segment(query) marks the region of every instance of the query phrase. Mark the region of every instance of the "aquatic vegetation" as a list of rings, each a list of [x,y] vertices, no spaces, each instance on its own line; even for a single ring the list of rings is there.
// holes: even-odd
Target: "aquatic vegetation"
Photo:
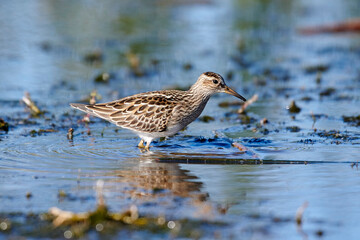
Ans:
[[[330,65],[324,64],[317,64],[319,65],[314,65],[306,66],[304,69],[305,72],[309,74],[313,74],[314,73],[318,74],[320,71],[320,73],[328,71],[330,67]]]
[[[145,75],[146,73],[141,66],[140,58],[139,55],[133,52],[130,51],[125,54],[125,55],[132,73],[137,77],[141,77]]]
[[[230,70],[231,71],[227,71],[227,73],[225,75],[226,80],[229,81],[233,80],[234,76],[234,71]]]
[[[352,142],[352,141],[360,139],[359,137],[355,136],[355,135],[345,131],[333,130],[328,130],[330,131],[324,130],[317,130],[313,132],[315,133],[311,133],[311,135],[316,135],[318,136],[326,139],[330,139],[335,140],[330,143],[332,143],[339,144],[347,142]]]
[[[249,146],[266,145],[271,143],[271,140],[266,139],[262,138],[245,138],[241,140]]]
[[[100,95],[97,90],[92,90],[86,97],[78,101],[80,101],[81,102],[93,104],[97,102],[97,101],[102,99],[101,93]]]
[[[240,114],[239,114],[238,118],[239,118],[241,124],[245,124],[244,125],[253,123],[257,121],[255,118],[248,115],[244,113]]]
[[[45,133],[49,133],[58,132],[58,130],[54,129],[42,129],[36,130],[34,129],[32,130],[27,134],[32,137],[40,136]]]
[[[162,215],[153,217],[140,214],[135,206],[131,206],[129,209],[122,212],[111,212],[105,208],[97,207],[93,212],[75,213],[55,208],[50,209],[48,213],[30,214],[15,213],[5,214],[0,214],[0,237],[11,237],[52,238],[81,238],[90,236],[100,238],[105,238],[119,234],[123,234],[128,231],[142,233],[143,236],[161,236],[165,238],[199,238],[209,236],[209,232],[214,232],[223,228],[227,228],[229,224],[219,221],[213,221],[190,219],[176,219],[168,218]],[[221,211],[226,211],[226,208],[222,208]]]
[[[0,130],[7,132],[9,131],[9,124],[6,122],[1,118],[0,119]]]
[[[238,101],[230,101],[232,102],[228,101],[224,101],[222,102],[221,102],[217,105],[220,107],[225,108],[233,106],[238,106],[243,104],[242,102]]]
[[[99,74],[94,78],[94,82],[99,83],[107,84],[111,78],[113,78],[112,74],[105,72]]]
[[[286,69],[282,67],[276,66],[278,67],[266,68],[264,69],[262,75],[267,79],[275,81],[286,81],[290,80],[291,76],[289,71]]]
[[[96,51],[88,52],[83,58],[84,62],[88,64],[99,64],[103,63],[104,59],[104,55],[102,51],[100,50],[94,50]]]
[[[31,115],[34,117],[39,117],[39,116],[44,114],[45,113],[38,108],[38,107],[31,98],[30,94],[27,92],[25,92],[25,94],[22,99],[22,100],[26,105],[30,111]]]
[[[193,69],[193,64],[189,63],[184,63],[182,67],[183,67],[183,69],[187,71]]]
[[[319,93],[319,94],[321,97],[326,96],[330,96],[337,91],[336,90],[336,89],[332,87],[328,87],[330,88],[327,88]]]
[[[360,116],[356,111],[359,104],[359,72],[360,50],[355,31],[351,34],[302,35],[293,31],[299,23],[330,22],[334,11],[346,19],[360,7],[353,1],[340,1],[332,5],[323,0],[313,5],[312,1],[303,1],[299,5],[276,1],[160,1],[153,4],[143,1],[110,1],[81,5],[73,1],[52,1],[41,11],[26,11],[37,7],[30,2],[4,1],[0,9],[4,24],[0,26],[3,34],[2,69],[0,136],[2,150],[0,154],[0,181],[4,190],[0,192],[0,238],[9,239],[27,238],[108,239],[237,239],[271,239],[356,238],[358,230],[355,225],[360,211],[357,205],[359,180],[358,169]],[[257,99],[250,98],[244,106],[240,101],[215,97],[203,117],[188,128],[165,141],[156,141],[151,153],[139,152],[132,134],[81,113],[77,113],[68,107],[69,102],[97,103],[102,96],[105,102],[136,93],[166,88],[187,90],[192,78],[202,71],[219,71],[238,90],[248,97],[257,95]],[[104,195],[108,201],[100,203],[94,193],[94,183],[100,178],[105,180]],[[31,104],[19,101],[25,90],[31,93]],[[296,106],[285,109],[293,99]],[[25,32],[26,26],[38,26]]]
[[[356,116],[342,116],[344,122],[349,123],[352,125],[356,126],[360,126],[360,115]]]
[[[212,229],[211,231],[226,227],[230,224],[221,221],[190,218],[181,218],[171,217],[161,214],[156,215],[148,214],[141,214],[137,206],[133,204],[125,210],[116,212],[110,211],[104,200],[103,192],[103,182],[99,180],[96,187],[97,195],[97,206],[93,211],[89,211],[77,213],[63,210],[57,207],[51,207],[48,212],[34,214],[12,213],[6,214],[0,213],[0,236],[15,236],[52,237],[79,238],[96,234],[100,236],[105,236],[125,231],[132,231],[143,232],[147,235],[155,234],[157,236],[165,236],[189,238],[195,234],[199,237],[205,235],[205,229]],[[60,189],[58,197],[62,199],[67,198],[71,195]],[[225,214],[229,206],[219,206],[215,209],[220,213]],[[207,196],[199,196],[199,198],[194,200],[195,205],[205,201]],[[163,189],[153,189],[151,194],[155,196],[162,193]],[[26,198],[31,198],[33,194],[27,193]]]
[[[285,130],[292,132],[299,132],[301,129],[297,126],[289,126],[285,128],[287,129]]]

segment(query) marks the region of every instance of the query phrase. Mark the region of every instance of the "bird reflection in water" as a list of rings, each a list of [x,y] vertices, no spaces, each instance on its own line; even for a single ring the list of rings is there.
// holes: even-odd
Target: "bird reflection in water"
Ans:
[[[165,205],[172,209],[176,208],[178,212],[187,213],[197,217],[203,217],[210,218],[214,216],[218,213],[224,213],[224,207],[216,206],[209,199],[208,193],[201,191],[203,183],[199,181],[198,177],[191,174],[188,170],[182,169],[180,165],[176,163],[162,163],[157,161],[155,156],[144,155],[139,158],[130,160],[138,163],[126,169],[121,169],[112,171],[105,177],[109,177],[104,187],[104,191],[116,192],[119,199],[129,203],[138,205],[155,207],[159,205],[163,206]]]

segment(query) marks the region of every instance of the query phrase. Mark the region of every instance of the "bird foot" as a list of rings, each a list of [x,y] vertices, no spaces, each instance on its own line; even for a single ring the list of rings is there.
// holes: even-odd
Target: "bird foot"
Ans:
[[[145,149],[143,150],[150,151],[150,142],[145,145],[144,144],[144,140],[141,140],[139,144],[138,143],[138,148]]]
[[[139,148],[145,148],[144,141],[145,140],[141,140],[139,144],[138,145]]]

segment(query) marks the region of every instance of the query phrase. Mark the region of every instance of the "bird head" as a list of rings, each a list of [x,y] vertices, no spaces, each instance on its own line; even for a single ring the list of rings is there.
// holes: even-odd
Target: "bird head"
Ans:
[[[205,72],[201,74],[196,83],[189,89],[194,91],[199,90],[210,96],[216,93],[223,92],[234,96],[244,101],[246,101],[246,99],[234,90],[227,86],[222,76],[216,73],[212,72]]]

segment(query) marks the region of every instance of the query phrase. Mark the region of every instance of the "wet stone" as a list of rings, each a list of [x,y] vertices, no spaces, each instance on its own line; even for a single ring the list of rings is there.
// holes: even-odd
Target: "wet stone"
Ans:
[[[306,96],[300,99],[303,101],[312,101],[313,99],[313,98]]]
[[[102,52],[100,51],[92,51],[94,52],[90,52],[85,55],[83,59],[85,63],[92,64],[98,64],[103,62],[104,57]]]
[[[323,96],[329,96],[333,94],[334,92],[335,94],[336,89],[331,87],[330,87],[326,89],[322,91],[321,91],[319,95],[322,97]]]
[[[323,138],[337,140],[337,141],[333,143],[339,144],[345,142],[347,142],[359,139],[359,137],[357,137],[350,133],[345,131],[346,132],[342,132],[335,130],[330,130],[328,131],[324,130],[322,131],[316,131],[314,134],[318,136]]]
[[[26,196],[27,199],[29,199],[33,196],[31,192],[27,192],[25,196]]]
[[[232,80],[234,76],[234,72],[232,71],[228,71],[226,74],[226,80],[232,81],[230,80]]]
[[[206,123],[213,121],[214,121],[216,120],[212,117],[207,115],[205,115],[201,117],[200,116],[199,120]]]
[[[270,133],[269,129],[265,128],[263,129],[261,129],[260,132],[261,133],[265,135],[268,135]]]
[[[2,119],[0,117],[0,130],[5,131],[7,133],[9,129],[9,124]]]
[[[292,132],[299,132],[301,129],[297,126],[289,126],[285,128],[287,129],[285,130]]]
[[[51,43],[47,41],[44,41],[40,43],[40,47],[43,51],[48,52],[51,50],[52,50],[53,47]]]
[[[249,124],[253,123],[257,121],[256,119],[245,114],[241,114],[239,115],[240,123],[243,124]]]
[[[305,72],[309,74],[321,72],[326,72],[330,67],[329,65],[321,64],[317,65],[308,66],[304,68]]]
[[[183,65],[183,69],[187,71],[193,69],[193,65],[190,63],[186,63]]]
[[[110,82],[108,81],[114,77],[111,73],[104,72],[102,73],[101,73],[94,78],[94,82],[97,83],[103,83],[105,84]]]
[[[58,132],[58,130],[54,129],[39,129],[38,131],[34,129],[30,131],[28,135],[32,137],[40,136],[45,133],[49,133]]]
[[[308,144],[314,144],[316,141],[317,140],[307,139],[302,140],[304,139],[301,140],[297,142],[299,143]]]
[[[267,68],[263,70],[263,75],[267,78],[271,80],[273,80],[278,81],[276,80],[287,81],[291,79],[291,78],[290,74],[288,70],[281,67],[276,67],[274,68]]]
[[[318,230],[317,230],[315,234],[319,237],[322,237],[324,235],[324,231],[320,229]]]
[[[218,105],[219,107],[226,108],[232,106],[238,106],[242,105],[242,103],[238,101],[231,101],[233,102],[226,101],[222,101],[224,102],[220,102]]]
[[[267,145],[271,143],[271,140],[266,139],[262,138],[249,138],[251,139],[244,138],[246,139],[242,139],[242,142],[246,143],[248,145],[254,146]]]
[[[295,101],[292,101],[288,107],[287,108],[290,113],[299,113],[301,110],[301,108],[296,105]]]

